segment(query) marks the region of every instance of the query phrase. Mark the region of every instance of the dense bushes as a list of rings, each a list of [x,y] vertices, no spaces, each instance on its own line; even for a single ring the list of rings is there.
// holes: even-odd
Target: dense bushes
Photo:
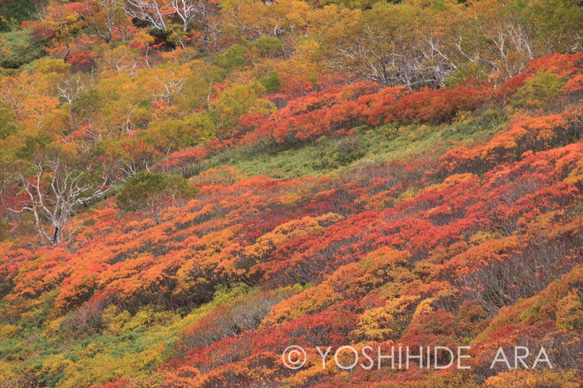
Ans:
[[[193,198],[196,194],[197,190],[188,184],[186,180],[180,176],[161,173],[151,173],[141,172],[130,178],[116,198],[117,203],[120,209],[126,211],[149,211],[153,213],[158,220],[161,210],[169,205],[175,204],[179,201],[187,200]]]
[[[0,386],[248,386],[255,385],[326,386],[416,383],[429,386],[504,385],[524,376],[518,371],[489,370],[484,360],[500,345],[549,343],[555,349],[556,371],[527,374],[536,384],[556,379],[563,384],[576,384],[581,347],[580,322],[581,193],[583,149],[581,142],[581,54],[548,56],[532,62],[523,74],[502,83],[478,81],[444,89],[387,87],[346,77],[294,90],[301,97],[283,94],[291,82],[280,67],[247,69],[258,57],[275,62],[290,55],[287,33],[277,30],[273,38],[260,29],[247,33],[265,36],[233,47],[215,60],[220,70],[203,61],[179,62],[200,54],[186,49],[151,58],[154,41],[142,34],[129,50],[122,44],[89,57],[71,56],[79,67],[85,63],[103,73],[95,80],[90,72],[70,74],[71,62],[40,60],[17,76],[0,79],[4,90],[0,122],[3,162],[17,152],[34,166],[43,151],[57,149],[77,156],[83,179],[106,176],[118,183],[101,202],[84,203],[84,213],[67,218],[73,238],[40,249],[22,229],[34,218],[8,217],[4,227],[11,236],[0,243]],[[345,372],[333,367],[323,372],[315,346],[425,345],[438,343],[449,345],[471,344],[477,351],[468,375],[446,371],[390,370]],[[36,193],[53,188],[55,202],[64,183],[76,182],[72,174],[51,185],[55,169],[20,178],[4,198],[0,210],[7,214],[9,205],[29,203],[21,188],[36,184]],[[310,357],[304,369],[294,372],[282,366],[281,351],[294,343],[305,347]],[[283,1],[271,6],[301,5],[293,23],[300,23],[309,6]],[[80,37],[71,48],[91,53],[89,38]],[[297,50],[314,57],[316,42],[305,40]],[[1,163],[2,189],[9,170]],[[265,97],[268,86],[283,93]],[[253,2],[240,5],[241,9],[264,6]],[[185,33],[172,39],[202,39]],[[75,11],[65,19],[78,24]]]
[[[32,38],[30,30],[23,30],[3,33],[0,37],[0,44],[2,48],[0,51],[0,67],[15,69],[31,62],[45,55],[43,45]]]

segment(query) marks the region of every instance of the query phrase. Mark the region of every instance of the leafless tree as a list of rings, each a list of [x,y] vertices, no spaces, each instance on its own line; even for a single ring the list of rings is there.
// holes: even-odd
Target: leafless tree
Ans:
[[[157,77],[156,78],[157,81],[164,89],[163,93],[153,94],[154,98],[160,100],[164,101],[168,103],[168,105],[172,105],[174,99],[181,91],[185,84],[185,80],[182,78],[176,81],[170,79],[162,80]]]
[[[125,8],[125,12],[132,17],[145,22],[160,30],[168,30],[168,18],[175,18],[181,21],[183,31],[188,31],[189,27],[197,20],[206,23],[210,9],[209,1],[203,0],[125,0],[126,4]]]
[[[172,0],[171,3],[176,15],[182,20],[183,26],[183,31],[187,31],[188,27],[193,20],[196,17],[203,12],[203,8],[204,6],[202,2],[189,0]]]
[[[170,11],[164,9],[162,2],[158,0],[125,0],[125,11],[129,16],[148,23],[153,27],[160,30],[167,30],[166,18],[174,13],[174,10]]]
[[[413,17],[408,13],[404,11],[399,14],[388,13],[386,10],[381,14],[365,18],[354,31],[344,32],[342,37],[331,37],[335,51],[328,64],[333,68],[354,73],[362,77],[386,86],[404,85],[410,89],[423,85],[441,86],[444,80],[448,77],[452,70],[452,66],[443,44],[437,37],[427,38],[420,31]]]
[[[69,75],[55,86],[57,86],[57,96],[69,104],[73,104],[74,101],[77,95],[84,92],[86,89],[86,83],[79,73],[75,73]]]
[[[17,180],[25,198],[14,205],[7,205],[2,196],[6,208],[15,213],[29,213],[33,215],[35,228],[39,236],[41,245],[51,244],[55,245],[69,238],[72,231],[66,230],[69,219],[79,206],[86,206],[94,200],[104,196],[108,190],[108,183],[109,179],[104,175],[97,184],[86,179],[84,172],[71,168],[61,159],[57,157],[50,160],[46,163],[38,162],[33,163],[33,172],[29,177],[20,171]]]

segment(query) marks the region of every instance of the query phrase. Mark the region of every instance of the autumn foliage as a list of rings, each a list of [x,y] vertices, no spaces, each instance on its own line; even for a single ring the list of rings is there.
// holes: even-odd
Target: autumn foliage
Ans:
[[[24,4],[44,13],[0,34],[0,60],[13,57],[12,43],[41,46],[43,56],[0,74],[0,387],[308,387],[397,386],[440,387],[577,386],[583,382],[583,262],[583,142],[583,58],[577,21],[580,5],[563,2],[550,14],[546,2],[512,2],[513,13],[501,2],[427,4],[282,0],[277,2],[91,0]],[[330,357],[323,369],[317,346],[387,349],[392,346],[471,346],[471,369],[340,369]],[[547,348],[554,369],[488,368],[499,347]],[[291,344],[304,347],[307,363],[297,371],[285,367],[281,353]],[[0,3],[8,27],[20,18],[9,1]]]

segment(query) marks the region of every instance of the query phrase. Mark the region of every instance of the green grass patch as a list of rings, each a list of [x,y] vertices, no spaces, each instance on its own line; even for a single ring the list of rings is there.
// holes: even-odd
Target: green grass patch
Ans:
[[[374,128],[359,127],[358,134],[341,138],[324,138],[296,147],[281,145],[255,144],[225,151],[214,156],[207,162],[205,169],[218,168],[223,165],[234,167],[246,177],[264,175],[278,179],[328,175],[364,165],[377,164],[396,159],[404,159],[429,150],[446,150],[457,144],[466,144],[476,141],[480,142],[485,141],[504,127],[505,121],[503,116],[495,112],[486,112],[477,119],[460,121],[452,124],[439,126],[418,125],[400,126],[391,124]]]

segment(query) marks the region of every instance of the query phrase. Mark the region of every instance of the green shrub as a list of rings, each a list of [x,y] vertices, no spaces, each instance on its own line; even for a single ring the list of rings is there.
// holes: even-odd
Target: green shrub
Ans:
[[[45,54],[42,45],[32,40],[32,38],[29,30],[18,30],[20,31],[7,32],[0,35],[0,67],[16,69],[23,65],[31,62],[41,57]]]
[[[241,67],[245,64],[245,48],[239,45],[235,44],[230,46],[226,51],[217,57],[216,62],[217,65],[223,67],[225,70],[230,71],[233,69]]]
[[[16,1],[0,2],[0,31],[10,31],[11,29],[15,29],[25,20],[31,20],[35,19],[34,15],[35,11],[35,7],[33,1],[29,0],[14,0]]]
[[[261,56],[266,57],[274,57],[278,56],[281,52],[283,47],[281,40],[275,37],[267,36],[262,36],[257,40],[255,44]]]
[[[268,93],[272,93],[277,92],[281,89],[281,82],[279,77],[277,73],[273,72],[272,72],[267,75],[263,77],[260,78],[260,82],[264,87]]]
[[[552,108],[556,101],[556,97],[565,84],[566,80],[557,76],[558,75],[548,72],[542,72],[528,81],[521,87],[517,91],[512,98],[511,107],[516,109],[535,110],[541,109],[546,110]]]
[[[179,175],[174,175],[163,173],[154,173],[140,172],[130,179],[128,181],[120,192],[117,197],[117,203],[120,209],[126,211],[148,211],[153,213],[157,218],[164,207],[174,204],[179,201],[193,198],[196,194],[198,190],[194,187],[189,185],[188,181]]]

